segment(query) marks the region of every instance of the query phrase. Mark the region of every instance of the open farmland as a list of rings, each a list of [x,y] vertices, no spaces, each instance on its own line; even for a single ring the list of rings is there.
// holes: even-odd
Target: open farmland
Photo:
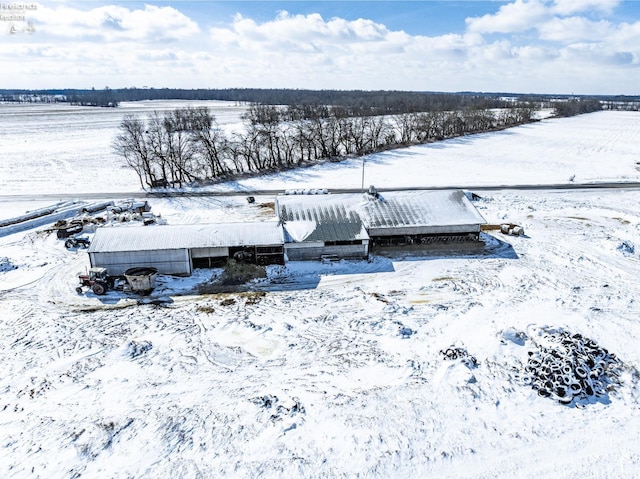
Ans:
[[[371,262],[299,263],[269,268],[267,280],[253,283],[248,293],[198,296],[192,292],[218,270],[200,270],[193,278],[163,278],[154,295],[162,304],[138,304],[134,297],[112,291],[103,298],[74,293],[75,274],[89,264],[84,252],[67,251],[55,236],[34,231],[0,238],[0,359],[5,369],[0,381],[0,477],[124,477],[545,477],[553,474],[572,478],[637,477],[640,472],[639,366],[640,191],[632,190],[521,192],[505,191],[486,193],[475,205],[489,223],[511,222],[524,226],[525,237],[483,233],[481,247],[470,251],[436,250],[390,256],[372,256]],[[638,180],[640,114],[603,112],[566,119],[553,119],[504,131],[378,154],[366,158],[366,183],[382,187],[435,185],[560,183],[569,181]],[[604,376],[606,388],[565,405],[531,387],[530,358],[555,348],[550,341],[564,334],[588,339],[617,358]],[[265,219],[264,210],[239,198],[165,198],[152,200],[152,208],[171,224]],[[226,184],[224,188],[359,187],[362,159]],[[26,179],[3,171],[4,195],[23,193]],[[134,187],[115,176],[113,182],[99,184],[106,194]],[[82,173],[73,168],[66,176],[87,192]]]
[[[118,155],[113,152],[111,145],[124,115],[136,115],[144,119],[155,112],[160,114],[184,106],[184,101],[168,101],[124,102],[117,108],[76,107],[63,104],[0,104],[0,195],[28,193],[63,193],[104,191],[109,192],[135,191],[140,188],[137,178]],[[246,107],[237,105],[233,102],[213,101],[197,101],[188,103],[194,107],[207,106],[215,116],[220,126],[224,128],[239,124]]]

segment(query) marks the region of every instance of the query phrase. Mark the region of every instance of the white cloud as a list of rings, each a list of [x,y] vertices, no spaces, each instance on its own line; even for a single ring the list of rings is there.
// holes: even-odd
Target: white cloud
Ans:
[[[594,28],[593,32],[597,34],[607,27],[607,21],[597,22],[576,14],[595,15],[609,15],[620,0],[515,0],[514,2],[501,6],[497,13],[485,15],[481,17],[470,18],[466,20],[468,31],[482,34],[501,33],[520,33],[532,30],[538,30],[546,40],[560,40],[564,37],[568,38],[588,36],[589,28]],[[561,35],[561,29],[565,29],[565,34]]]
[[[201,33],[196,23],[179,11],[180,5],[134,9],[111,5],[81,11],[62,5],[48,9],[39,9],[38,31],[30,36],[9,38],[10,49],[0,47],[3,64],[3,83],[8,86],[29,88],[151,85],[157,87],[213,88],[240,87],[341,89],[460,90],[597,93],[637,92],[636,78],[640,64],[640,22],[615,24],[605,13],[616,1],[515,0],[510,3],[497,5],[495,14],[467,20],[467,32],[435,36],[413,35],[401,30],[391,30],[384,24],[367,19],[323,18],[320,14],[293,15],[283,11],[270,20],[262,22],[238,15],[227,25],[220,24]]]
[[[551,10],[554,14],[566,16],[573,15],[577,13],[583,13],[598,12],[604,14],[610,14],[620,2],[620,0],[555,0],[551,6]]]
[[[466,20],[468,31],[476,33],[509,33],[526,31],[549,19],[551,15],[549,9],[544,2],[536,0],[529,1],[525,0],[517,0],[514,2],[501,6],[496,14],[488,14],[478,18],[469,18]]]
[[[359,43],[366,43],[387,42],[391,36],[394,42],[398,42],[403,35],[397,32],[392,33],[385,26],[369,20],[359,19],[351,22],[337,17],[326,22],[319,14],[301,15],[291,15],[286,12],[280,12],[274,20],[259,24],[252,20],[239,15],[235,17],[233,23],[227,28],[210,28],[210,34],[212,41],[229,47],[236,46],[257,49],[263,51],[272,51],[295,45],[302,51],[312,51],[324,48],[340,48]]]
[[[138,41],[163,41],[180,40],[195,34],[199,31],[198,25],[179,11],[171,7],[160,7],[149,5],[145,5],[144,9],[131,10],[125,7],[114,5],[108,5],[86,10],[81,10],[65,6],[52,7],[40,6],[32,14],[37,31],[54,37],[81,38],[97,38],[107,41],[133,40]]]
[[[568,18],[555,18],[539,26],[538,29],[541,39],[551,41],[566,43],[585,41],[600,41],[605,40],[610,37],[614,29],[611,23],[605,20],[596,21],[592,21],[582,17],[570,17]]]

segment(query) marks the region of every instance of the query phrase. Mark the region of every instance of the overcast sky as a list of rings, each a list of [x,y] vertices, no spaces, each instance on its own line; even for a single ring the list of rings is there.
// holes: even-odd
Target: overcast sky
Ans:
[[[417,1],[242,1],[176,0],[139,2],[90,0],[40,2],[0,0],[0,88],[100,88],[143,87],[219,88],[247,87],[270,88],[517,92],[595,94],[640,94],[640,1],[611,0]]]

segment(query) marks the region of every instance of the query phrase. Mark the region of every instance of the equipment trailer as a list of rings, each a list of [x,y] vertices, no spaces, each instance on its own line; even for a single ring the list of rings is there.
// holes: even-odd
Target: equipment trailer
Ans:
[[[126,271],[124,276],[112,276],[108,275],[106,268],[94,267],[89,269],[88,274],[78,276],[80,286],[76,287],[76,292],[82,295],[84,287],[88,287],[95,295],[104,295],[109,290],[114,290],[147,294],[151,292],[155,286],[155,281],[157,274],[157,269],[149,267],[139,268],[132,268]]]

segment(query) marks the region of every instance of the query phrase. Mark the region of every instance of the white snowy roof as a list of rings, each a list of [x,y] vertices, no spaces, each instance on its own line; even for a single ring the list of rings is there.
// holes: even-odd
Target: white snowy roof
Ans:
[[[405,226],[445,226],[482,224],[487,223],[466,196],[462,190],[426,190],[422,191],[407,191],[382,193],[378,199],[366,193],[366,201],[362,206],[364,213],[365,222],[368,228],[375,228]]]
[[[359,239],[354,227],[346,237],[342,231],[343,226],[362,224],[367,230],[378,229],[408,227],[437,227],[471,225],[478,225],[487,223],[461,190],[425,190],[423,191],[406,191],[381,193],[376,197],[367,193],[316,195],[287,195],[278,197],[276,210],[286,229],[296,231],[298,224],[307,225],[305,229],[310,231],[309,222],[318,223],[318,228],[313,231],[322,239],[329,240],[334,238],[323,237],[327,234],[333,235],[335,229],[340,239]],[[309,237],[304,240],[317,239]]]
[[[98,228],[89,248],[88,252],[111,252],[197,248],[211,247],[277,245],[284,243],[282,228],[274,221],[264,222],[230,223],[209,224],[165,225],[130,227],[108,227]]]
[[[295,201],[287,202],[286,198],[296,198],[292,196],[277,197],[278,206],[278,215],[285,228],[287,241],[299,242],[306,241],[330,241],[353,240],[364,240],[369,238],[360,216],[350,205],[337,201],[326,201],[329,195],[314,196],[325,200],[320,202],[308,201],[303,206]],[[312,196],[305,196],[306,199]]]

